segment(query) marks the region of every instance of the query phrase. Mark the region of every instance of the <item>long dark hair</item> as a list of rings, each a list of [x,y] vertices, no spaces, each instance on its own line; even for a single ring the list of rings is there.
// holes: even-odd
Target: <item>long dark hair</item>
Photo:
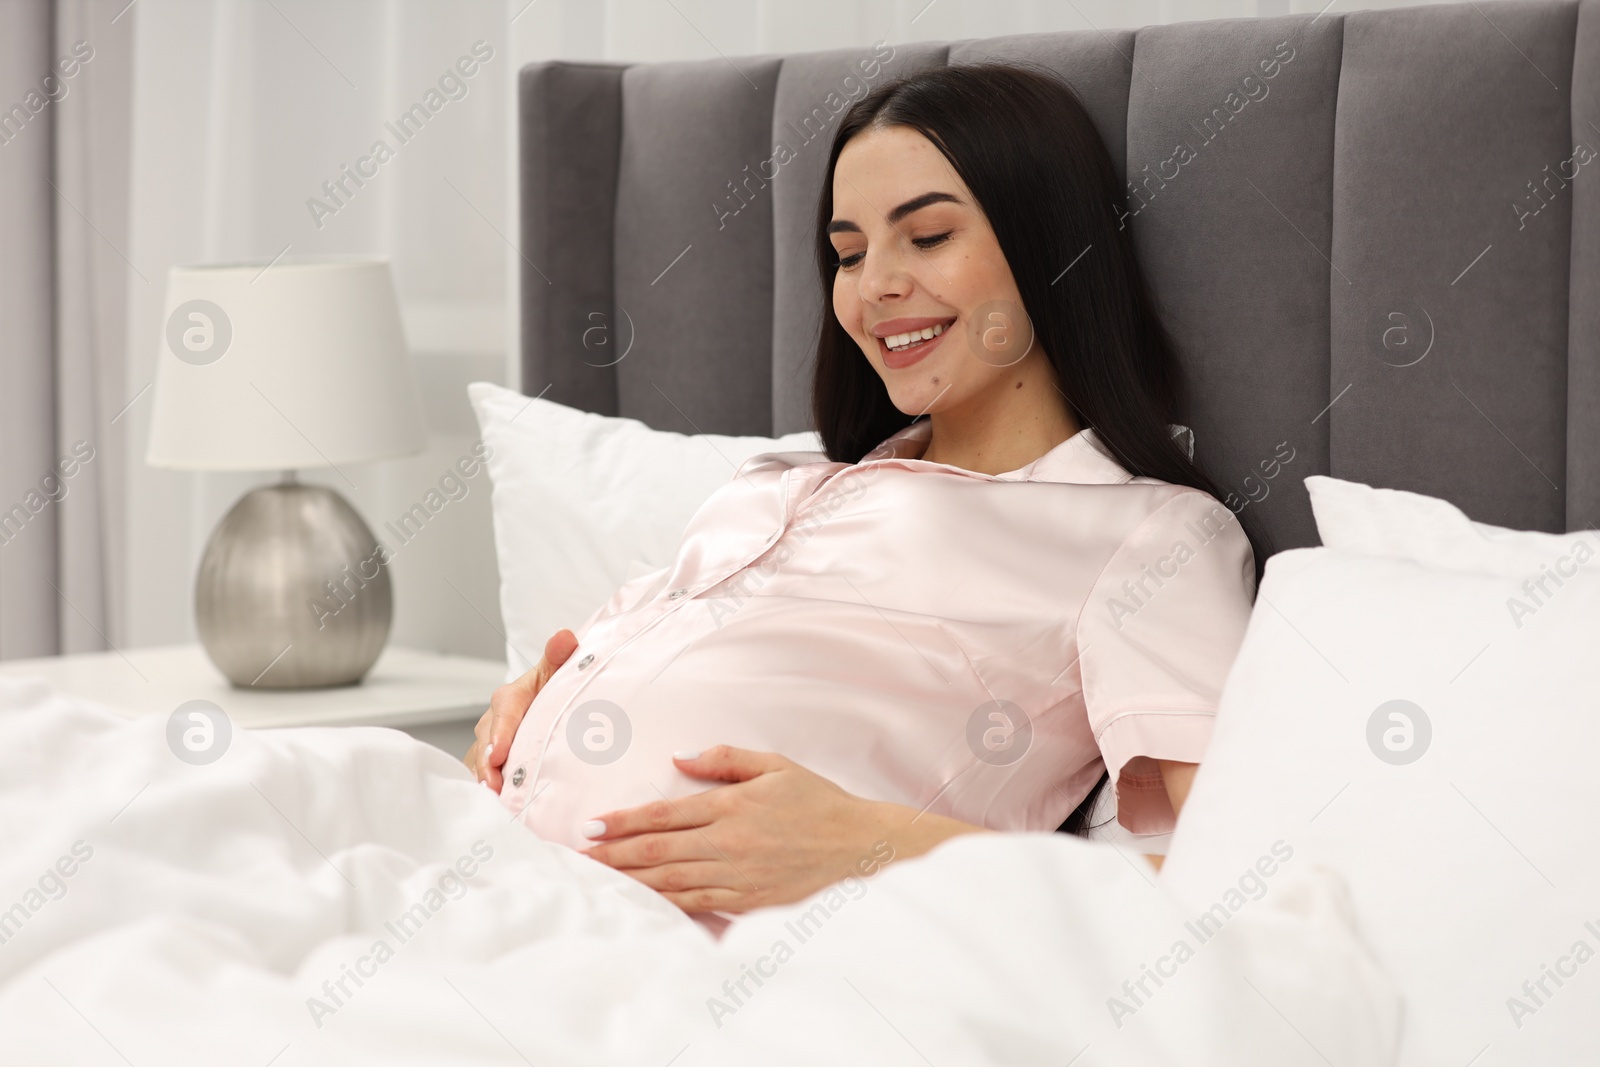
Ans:
[[[826,231],[833,214],[833,177],[844,144],[869,127],[906,127],[920,132],[940,150],[970,190],[990,224],[1011,269],[1038,345],[1048,357],[1065,400],[1080,427],[1090,428],[1127,472],[1202,490],[1220,502],[1225,494],[1188,456],[1167,427],[1179,421],[1184,399],[1183,371],[1136,256],[1130,232],[1120,223],[1125,198],[1113,162],[1091,119],[1072,88],[1046,71],[1005,63],[927,69],[883,84],[853,105],[841,120],[831,150],[817,212],[816,255],[825,308],[817,349],[812,398],[814,423],[830,461],[852,463],[913,419],[895,407],[874,368],[831,311],[837,257]],[[1095,802],[1109,778],[1105,774],[1060,829],[1084,835]],[[1247,527],[1259,577],[1269,550],[1265,533]]]

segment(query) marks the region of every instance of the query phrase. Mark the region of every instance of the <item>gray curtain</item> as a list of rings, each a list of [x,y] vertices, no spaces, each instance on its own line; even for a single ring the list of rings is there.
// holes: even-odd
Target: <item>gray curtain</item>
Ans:
[[[99,650],[121,643],[125,565],[123,528],[126,450],[121,413],[134,397],[125,395],[126,288],[145,282],[127,258],[132,23],[137,10],[122,0],[6,0],[0,4],[0,659]]]

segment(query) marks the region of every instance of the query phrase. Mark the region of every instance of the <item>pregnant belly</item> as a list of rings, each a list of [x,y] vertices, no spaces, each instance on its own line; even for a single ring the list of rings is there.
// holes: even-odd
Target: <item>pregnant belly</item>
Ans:
[[[951,779],[974,767],[966,729],[974,708],[991,698],[948,632],[927,617],[800,598],[757,597],[738,601],[701,600],[642,625],[632,616],[618,616],[594,627],[577,654],[552,677],[521,723],[506,764],[502,801],[541,837],[577,848],[587,847],[581,824],[610,811],[700,792],[716,785],[677,772],[672,752],[704,750],[718,744],[779,753],[863,797],[921,806],[935,799]],[[587,653],[596,657],[585,671],[575,667]]]

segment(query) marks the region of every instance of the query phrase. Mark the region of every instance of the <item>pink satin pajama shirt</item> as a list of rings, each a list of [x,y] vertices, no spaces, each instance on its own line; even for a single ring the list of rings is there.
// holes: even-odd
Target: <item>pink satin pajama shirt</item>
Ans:
[[[784,755],[856,795],[908,805],[997,830],[1050,831],[1064,821],[1107,768],[1115,785],[1119,822],[1136,835],[1169,831],[1174,818],[1155,759],[1200,762],[1207,748],[1220,689],[1241,644],[1255,589],[1252,549],[1232,513],[1205,492],[1128,474],[1085,429],[1019,470],[992,476],[920,459],[931,430],[925,418],[892,435],[855,465],[830,462],[818,451],[753,456],[696,512],[669,567],[628,582],[577,631],[579,646],[532,703],[507,756],[502,800],[538,836],[576,848],[589,847],[582,823],[610,811],[714,788],[675,770],[670,754],[723,744]]]

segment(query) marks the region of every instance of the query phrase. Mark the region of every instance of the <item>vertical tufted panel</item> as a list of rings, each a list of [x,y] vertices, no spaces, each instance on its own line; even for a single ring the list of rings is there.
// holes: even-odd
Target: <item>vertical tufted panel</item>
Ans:
[[[1318,543],[1302,477],[1328,471],[1328,386],[1328,304],[1334,104],[1339,78],[1340,22],[1330,17],[1295,17],[1191,23],[1141,29],[1136,37],[1128,109],[1128,224],[1185,368],[1191,395],[1184,421],[1195,429],[1197,461],[1263,523],[1276,550]]]
[[[525,66],[519,77],[519,155],[521,208],[520,277],[523,387],[527,393],[544,395],[567,405],[606,414],[618,414],[615,371],[594,365],[609,361],[607,317],[613,303],[613,218],[616,201],[621,122],[622,65],[551,62]]]
[[[1483,523],[1558,531],[1565,526],[1567,311],[1572,192],[1553,183],[1542,211],[1530,185],[1572,153],[1569,107],[1576,8],[1568,3],[1487,3],[1353,13],[1345,18],[1344,72],[1339,95],[1333,258],[1349,281],[1336,276],[1332,290],[1333,386],[1350,389],[1332,411],[1332,475],[1406,489],[1450,499]]]
[[[771,434],[772,214],[772,190],[757,165],[770,155],[771,116],[780,62],[774,58],[745,58],[733,63],[722,60],[633,66],[623,76],[622,141],[615,220],[615,293],[618,334],[631,333],[633,348],[616,366],[620,411],[655,427],[688,433]]]
[[[1599,154],[1572,183],[1572,239],[1569,293],[1567,428],[1567,529],[1600,528],[1600,158]],[[1574,51],[1570,142],[1600,153],[1600,0],[1584,0],[1579,9]]]
[[[780,154],[787,161],[773,168],[774,300],[772,327],[773,403],[776,433],[786,433],[810,429],[810,378],[823,306],[813,254],[815,215],[827,160],[840,117],[848,104],[895,77],[945,63],[945,45],[898,45],[792,56],[783,61],[773,115],[772,142],[775,157],[781,144],[793,152]]]

